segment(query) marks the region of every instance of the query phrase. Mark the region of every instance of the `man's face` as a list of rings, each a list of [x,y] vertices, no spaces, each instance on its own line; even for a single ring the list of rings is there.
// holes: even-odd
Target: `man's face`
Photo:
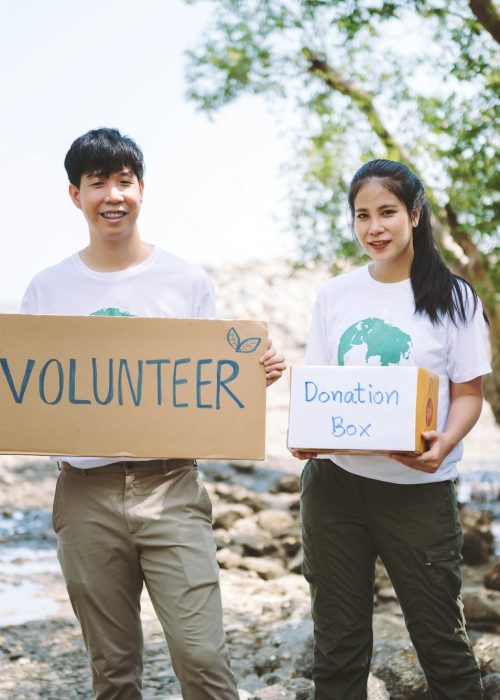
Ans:
[[[144,182],[138,180],[136,176],[128,167],[104,177],[97,173],[89,173],[82,176],[79,188],[71,184],[68,190],[74,203],[83,213],[89,227],[90,239],[96,241],[119,241],[138,234],[137,225],[137,219],[140,212]]]

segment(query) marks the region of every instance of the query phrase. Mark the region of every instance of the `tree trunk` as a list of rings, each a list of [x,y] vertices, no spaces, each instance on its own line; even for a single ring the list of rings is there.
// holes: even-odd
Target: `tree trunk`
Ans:
[[[494,4],[493,0],[469,0],[469,5],[472,12],[485,30],[489,32],[496,42],[500,44],[500,15]]]

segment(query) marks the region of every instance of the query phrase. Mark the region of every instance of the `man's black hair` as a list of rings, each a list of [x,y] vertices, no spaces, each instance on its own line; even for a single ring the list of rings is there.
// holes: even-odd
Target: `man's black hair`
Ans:
[[[64,165],[70,182],[76,187],[80,187],[81,177],[85,174],[96,173],[105,178],[115,172],[128,168],[137,176],[138,180],[142,180],[144,173],[144,158],[141,150],[133,139],[120,133],[119,129],[103,127],[89,131],[76,139],[72,144],[65,158]]]

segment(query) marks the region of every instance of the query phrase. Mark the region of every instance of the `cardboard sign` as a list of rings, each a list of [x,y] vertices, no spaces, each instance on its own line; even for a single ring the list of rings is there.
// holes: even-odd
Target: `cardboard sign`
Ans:
[[[439,382],[438,376],[420,368],[414,367],[332,366],[298,366],[291,369],[291,389],[288,440],[288,448],[316,451],[320,453],[386,453],[390,452],[411,453],[422,453],[426,448],[420,433],[436,428],[438,388]]]
[[[218,458],[265,459],[265,372],[258,360],[267,348],[267,328],[263,322],[113,317],[79,317],[11,315],[0,315],[0,454],[66,455],[159,458]]]

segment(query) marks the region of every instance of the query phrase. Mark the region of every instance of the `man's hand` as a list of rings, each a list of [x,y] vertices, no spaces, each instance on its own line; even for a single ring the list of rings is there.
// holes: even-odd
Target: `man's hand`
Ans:
[[[266,386],[268,387],[281,377],[287,366],[284,355],[276,351],[270,339],[268,339],[268,348],[266,352],[259,360],[259,361],[264,367],[266,375]]]

